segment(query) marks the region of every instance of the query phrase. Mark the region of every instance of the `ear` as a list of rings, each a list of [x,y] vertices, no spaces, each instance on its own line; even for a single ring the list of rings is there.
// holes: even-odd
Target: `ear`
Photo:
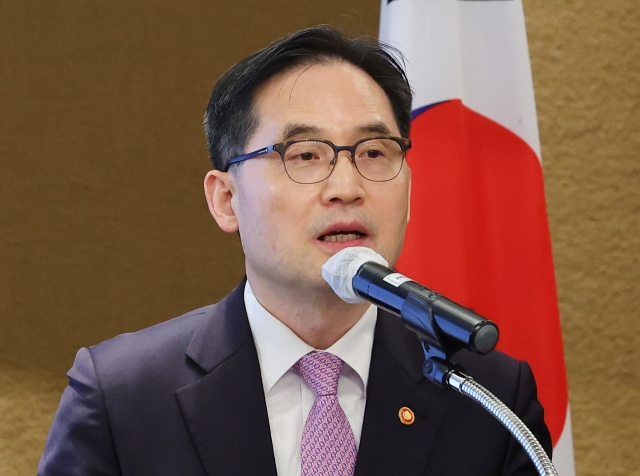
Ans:
[[[204,189],[209,211],[221,229],[229,234],[238,231],[238,220],[233,205],[233,199],[235,195],[235,182],[232,174],[228,172],[222,172],[218,170],[211,170],[206,175],[204,181]]]
[[[411,173],[411,169],[407,167],[409,172],[408,183],[408,197],[407,218],[407,223],[409,223],[410,219],[411,198],[411,188],[412,184]]]

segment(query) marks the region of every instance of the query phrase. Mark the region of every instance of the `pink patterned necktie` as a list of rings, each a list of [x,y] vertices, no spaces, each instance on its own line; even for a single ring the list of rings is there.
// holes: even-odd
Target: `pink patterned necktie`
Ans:
[[[302,476],[352,476],[354,471],[357,453],[354,436],[347,418],[339,403],[337,395],[338,382],[344,362],[338,357],[330,353],[322,352],[310,352],[301,358],[293,367],[308,384],[317,396],[307,418],[302,437],[301,451],[301,462]]]

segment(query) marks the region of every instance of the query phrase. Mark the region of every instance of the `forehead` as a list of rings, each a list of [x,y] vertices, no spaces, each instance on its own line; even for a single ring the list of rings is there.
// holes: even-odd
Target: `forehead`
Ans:
[[[356,133],[363,130],[370,124],[382,124],[394,135],[400,135],[390,102],[383,89],[364,71],[348,63],[328,62],[300,66],[272,77],[257,92],[254,97],[254,104],[259,120],[257,135],[264,134],[282,139],[285,132],[291,125],[303,125],[310,126],[325,135]]]

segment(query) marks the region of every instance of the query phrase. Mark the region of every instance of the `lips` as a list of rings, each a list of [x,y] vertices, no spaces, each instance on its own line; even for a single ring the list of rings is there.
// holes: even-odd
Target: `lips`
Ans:
[[[318,240],[331,243],[339,243],[358,240],[368,236],[368,232],[362,224],[356,221],[348,223],[335,223],[327,228],[318,236]]]
[[[355,240],[365,235],[358,233],[338,232],[336,233],[328,234],[324,235],[319,238],[320,239],[327,242],[343,242],[348,241]]]

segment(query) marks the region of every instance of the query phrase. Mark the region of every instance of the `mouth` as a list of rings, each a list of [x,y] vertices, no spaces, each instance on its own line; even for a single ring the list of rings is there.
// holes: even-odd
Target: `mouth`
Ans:
[[[363,233],[356,231],[338,231],[334,232],[331,232],[320,236],[318,239],[325,242],[336,243],[346,242],[355,240],[366,237],[367,235]]]
[[[369,235],[368,230],[358,221],[355,220],[349,223],[343,222],[337,222],[326,228],[316,239],[327,244],[339,244],[353,243],[351,244],[362,243]]]

